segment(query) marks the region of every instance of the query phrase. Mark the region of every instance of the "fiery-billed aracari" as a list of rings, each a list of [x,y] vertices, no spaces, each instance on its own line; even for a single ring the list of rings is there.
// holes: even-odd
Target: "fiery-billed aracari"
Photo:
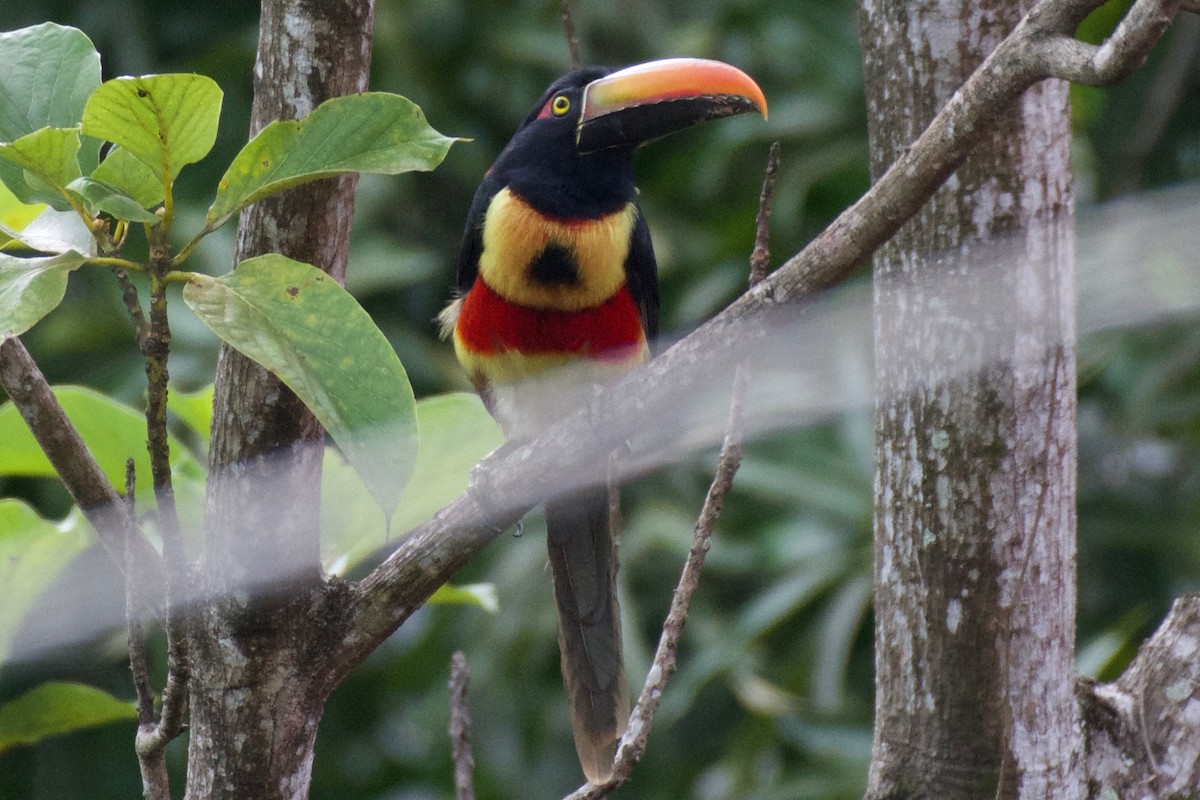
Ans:
[[[486,174],[470,207],[458,269],[458,296],[440,317],[447,335],[452,335],[457,357],[508,436],[528,436],[581,403],[597,384],[644,362],[657,329],[659,301],[655,260],[649,231],[638,204],[632,169],[637,146],[700,121],[767,108],[761,89],[743,72],[720,62],[695,59],[666,59],[622,69],[584,68],[554,81]],[[629,705],[623,667],[607,486],[573,488],[545,504],[548,544],[558,614],[562,672],[569,696],[575,744],[585,775],[595,783],[609,778],[616,744],[625,726]]]

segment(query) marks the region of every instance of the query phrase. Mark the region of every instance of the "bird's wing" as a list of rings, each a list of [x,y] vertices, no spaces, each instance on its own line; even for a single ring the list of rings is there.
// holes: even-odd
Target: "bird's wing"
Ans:
[[[639,206],[629,251],[625,262],[626,284],[638,308],[644,330],[648,340],[652,340],[657,336],[659,320],[659,294],[656,261],[648,227]]]

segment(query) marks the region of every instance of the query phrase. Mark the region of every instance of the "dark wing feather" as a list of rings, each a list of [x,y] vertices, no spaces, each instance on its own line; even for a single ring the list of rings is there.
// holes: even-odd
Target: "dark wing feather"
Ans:
[[[639,310],[643,327],[649,340],[656,338],[658,331],[660,305],[656,261],[648,227],[643,217],[640,207],[637,207],[637,217],[625,266],[626,274],[626,282],[633,299]]]
[[[489,172],[477,190],[468,213],[460,252],[457,277],[457,286],[459,294],[464,294],[471,289],[478,274],[479,261],[483,246],[483,225],[487,209],[492,199],[502,187],[499,181]]]

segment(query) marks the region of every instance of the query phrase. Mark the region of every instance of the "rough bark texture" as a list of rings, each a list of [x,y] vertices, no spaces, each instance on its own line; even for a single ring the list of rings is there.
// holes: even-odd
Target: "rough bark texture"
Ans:
[[[1178,599],[1167,619],[1141,649],[1135,660],[1117,682],[1105,685],[1082,679],[1077,687],[1086,736],[1087,800],[1158,800],[1193,800],[1200,796],[1200,595],[1192,594]]]
[[[1069,167],[1067,84],[1050,80],[1033,87],[993,127],[944,187],[875,257],[877,413],[875,539],[877,696],[874,749],[868,798],[1073,798],[1081,793],[1080,745],[1072,687],[1074,622],[1075,395],[1072,204]],[[907,147],[1032,4],[999,0],[923,0],[906,3],[866,0],[861,5],[873,174],[878,177]]]
[[[326,667],[329,631],[336,629],[343,594],[337,585],[324,583],[319,564],[319,487],[323,432],[311,413],[271,374],[226,346],[222,351],[216,380],[206,539],[199,578],[201,596],[209,599],[195,615],[192,633],[195,665],[191,697],[188,798],[300,798],[307,797],[316,731],[326,697],[334,685]],[[275,119],[302,117],[327,98],[366,90],[370,58],[373,0],[263,0],[251,134]],[[313,183],[251,207],[241,215],[236,260],[275,251],[314,264],[340,280],[344,277],[356,182],[352,177]]]

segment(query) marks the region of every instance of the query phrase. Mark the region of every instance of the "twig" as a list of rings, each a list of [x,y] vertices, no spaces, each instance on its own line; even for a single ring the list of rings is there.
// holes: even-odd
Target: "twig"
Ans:
[[[151,736],[158,727],[159,721],[153,705],[153,699],[146,656],[144,632],[138,615],[141,605],[137,597],[137,581],[126,579],[125,584],[127,636],[131,671],[137,699],[138,729],[134,745],[145,737]],[[143,799],[148,800],[170,800],[169,776],[161,748],[156,748],[149,752],[137,752],[143,785]],[[137,525],[135,509],[135,485],[136,477],[134,459],[129,458],[126,462],[124,503],[129,526],[126,532],[126,558],[130,556],[130,545],[141,532]]]
[[[568,0],[561,0],[561,16],[570,53],[572,70],[579,70],[583,65],[579,41],[577,36],[572,14]]]
[[[137,699],[139,727],[153,724],[155,720],[153,705],[153,694],[151,689],[146,658],[144,634],[139,617],[141,605],[137,598],[137,581],[125,580],[126,616],[131,671]],[[139,531],[136,523],[135,506],[135,463],[133,458],[129,458],[126,463],[125,496],[126,517],[130,524],[125,537],[126,572],[129,572],[129,561],[132,556],[131,544]]]
[[[127,271],[121,268],[113,268],[121,289],[122,299],[133,326],[137,342],[141,351],[145,346],[145,339],[148,334],[148,323],[139,299],[137,289],[130,278]]]
[[[167,308],[166,285],[160,278],[170,270],[170,261],[152,240],[151,287],[149,327],[140,343],[145,357],[148,388],[146,415],[149,453],[157,508],[156,517],[162,541],[165,566],[164,621],[168,647],[168,674],[162,697],[162,711],[158,724],[151,730],[139,731],[135,748],[140,758],[154,756],[182,731],[190,671],[187,625],[182,600],[188,596],[188,578],[187,557],[183,546],[171,477],[169,440],[167,428],[168,365],[171,337]]]
[[[604,797],[628,780],[633,768],[643,756],[652,724],[667,683],[676,670],[678,644],[688,617],[691,601],[699,584],[700,576],[724,502],[741,462],[744,433],[744,401],[748,377],[746,365],[740,362],[735,370],[726,430],[715,473],[694,529],[693,542],[681,573],[662,631],[653,662],[618,748],[611,779],[602,785],[586,784],[568,796],[567,800],[593,800]],[[750,259],[750,286],[755,286],[763,279],[769,258],[769,232],[770,206],[779,169],[779,146],[777,142],[770,147],[757,218],[755,246]]]
[[[749,286],[754,287],[765,278],[770,256],[769,247],[769,233],[772,199],[779,171],[780,145],[777,140],[770,146],[756,222],[756,235],[754,247],[750,259],[750,267]]]
[[[450,712],[449,732],[455,769],[455,800],[474,800],[473,780],[474,760],[471,744],[471,720],[468,700],[469,684],[469,675],[464,652],[456,651],[451,658],[449,686]]]
[[[162,562],[154,548],[144,536],[135,533],[128,541],[130,526],[126,507],[66,414],[43,375],[18,337],[7,337],[0,340],[0,383],[15,405],[76,504],[81,508],[112,560],[126,572],[126,579],[139,582],[141,599],[153,610],[162,603],[164,574]]]

